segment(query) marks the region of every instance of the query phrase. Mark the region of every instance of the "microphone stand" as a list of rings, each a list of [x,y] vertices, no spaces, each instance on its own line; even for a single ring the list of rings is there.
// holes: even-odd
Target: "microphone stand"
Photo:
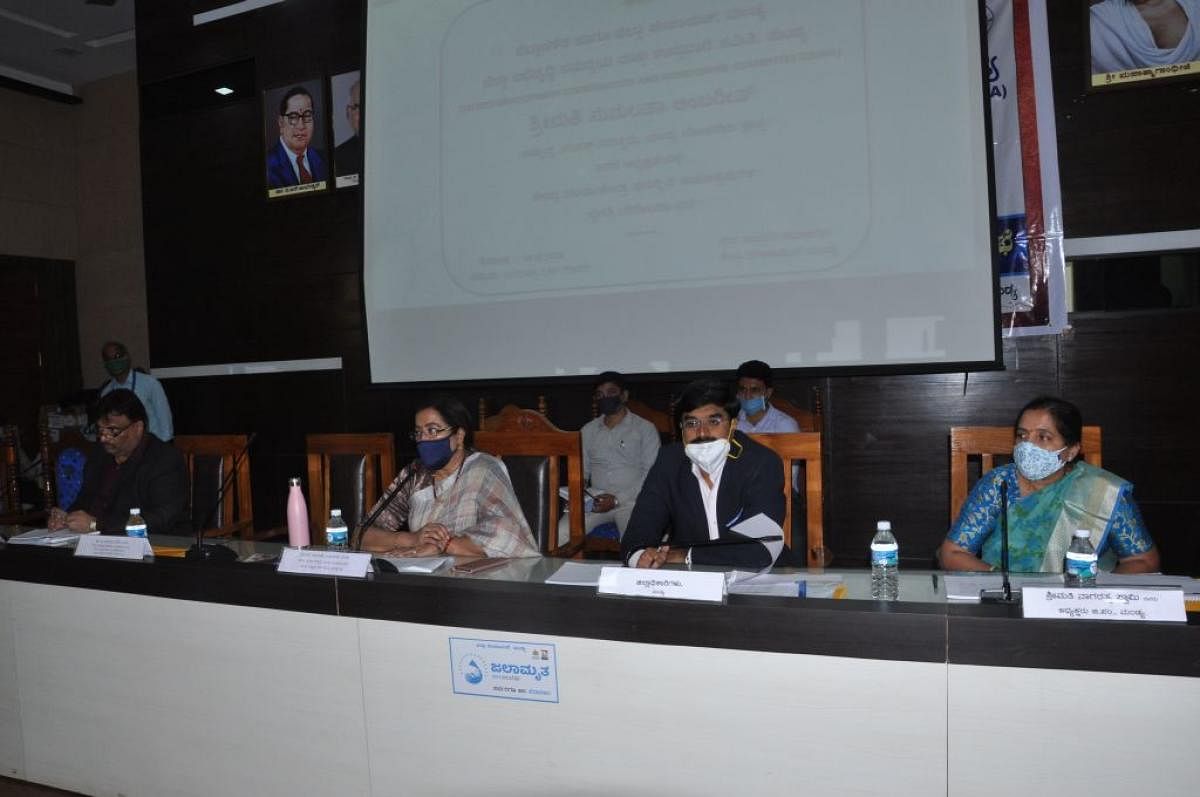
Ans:
[[[1000,590],[982,590],[980,594],[980,601],[986,603],[1015,604],[1020,602],[1020,595],[1014,596],[1012,590],[1009,571],[1009,542],[1007,516],[1008,507],[1007,480],[1002,480],[1000,485],[1001,495],[1001,511],[1000,520],[1001,542],[1002,548],[1000,557],[1001,563],[1002,585]]]
[[[393,502],[400,493],[416,475],[421,471],[414,461],[411,466],[410,472],[391,492],[368,517],[359,523],[355,531],[354,551],[361,551],[365,531],[372,526],[381,515]]]
[[[209,518],[215,516],[223,501],[225,494],[238,470],[244,457],[257,436],[256,432],[250,435],[242,449],[234,458],[230,469],[219,487],[216,501],[200,524],[193,519],[197,541],[185,552],[185,559],[189,561],[233,562],[238,558],[237,553],[225,545],[204,543],[203,530]]]

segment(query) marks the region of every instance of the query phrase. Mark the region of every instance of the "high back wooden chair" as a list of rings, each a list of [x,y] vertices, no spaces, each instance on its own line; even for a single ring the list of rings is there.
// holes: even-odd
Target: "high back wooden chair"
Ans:
[[[47,414],[43,410],[39,423],[39,446],[42,471],[40,477],[44,505],[47,511],[56,506],[66,508],[72,505],[82,485],[83,469],[87,459],[97,444],[85,437],[82,429],[77,427],[51,428],[47,420]]]
[[[561,430],[549,421],[541,411],[523,409],[509,405],[496,415],[485,419],[485,427],[473,435],[476,449],[503,458],[516,495],[541,551],[551,556],[570,556],[582,548],[584,537],[583,502],[583,465],[580,433]],[[557,540],[560,509],[559,490],[564,463],[568,490],[569,540],[564,546]]]
[[[823,411],[820,390],[813,386],[811,409],[803,407],[776,392],[769,401],[770,405],[790,416],[796,420],[802,432],[822,432],[822,415]]]
[[[331,508],[340,508],[344,519],[352,534],[396,474],[394,438],[391,433],[349,433],[345,434],[311,434],[306,436],[310,526],[312,543],[325,545],[325,526]]]
[[[247,451],[236,464],[237,469],[218,505],[218,492],[235,467],[235,459],[246,447],[248,436],[240,434],[221,435],[175,435],[174,445],[183,454],[188,474],[190,516],[194,528],[202,528],[204,536],[236,536],[250,539],[254,533],[250,468],[250,455]]]
[[[17,450],[17,426],[0,426],[0,523],[19,523],[24,515],[19,493],[19,458]]]
[[[994,457],[1000,455],[1010,459],[1014,445],[1014,432],[1012,426],[966,426],[950,428],[951,483],[950,488],[950,523],[954,523],[969,492],[969,460],[978,457],[980,461],[980,478],[995,466]],[[1102,435],[1100,426],[1083,426],[1081,457],[1090,464],[1100,468],[1102,461]]]
[[[530,419],[524,423],[539,423],[537,416],[541,416],[542,421],[548,417],[548,405],[544,396],[537,396],[537,409],[531,409],[521,408],[512,404],[505,405],[497,414],[489,414],[489,404],[486,398],[482,397],[478,400],[478,431],[494,431],[513,427],[513,424],[518,424],[517,428],[522,428],[516,418],[523,417]]]
[[[804,462],[806,514],[806,542],[804,554],[809,566],[826,566],[833,560],[824,543],[823,526],[822,437],[817,431],[779,434],[749,434],[750,438],[774,451],[782,460],[784,475],[784,493],[787,498],[786,513],[783,524],[783,535],[786,543],[795,550],[792,539],[793,464],[800,461]]]

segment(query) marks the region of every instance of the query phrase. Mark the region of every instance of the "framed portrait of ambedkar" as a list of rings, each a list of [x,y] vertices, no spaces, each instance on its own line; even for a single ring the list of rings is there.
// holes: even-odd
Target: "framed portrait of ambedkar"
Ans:
[[[266,190],[269,198],[306,194],[326,190],[332,178],[327,149],[327,126],[324,86],[320,78],[286,84],[265,90],[263,112]]]

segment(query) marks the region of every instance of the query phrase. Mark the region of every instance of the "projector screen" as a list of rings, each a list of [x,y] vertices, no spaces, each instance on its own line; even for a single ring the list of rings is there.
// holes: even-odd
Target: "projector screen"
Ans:
[[[421,382],[592,374],[607,369],[634,373],[726,370],[751,357],[785,368],[988,367],[999,359],[990,230],[989,168],[978,5],[960,0],[761,0],[369,0],[365,75],[364,292],[372,381]]]

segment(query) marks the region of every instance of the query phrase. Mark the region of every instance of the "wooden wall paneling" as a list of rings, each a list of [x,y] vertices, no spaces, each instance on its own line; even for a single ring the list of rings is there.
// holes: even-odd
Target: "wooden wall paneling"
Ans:
[[[827,546],[833,550],[837,564],[865,565],[876,521],[890,519],[900,543],[902,560],[910,566],[927,566],[950,525],[948,429],[954,425],[1011,423],[1018,408],[1036,394],[1056,391],[1056,340],[1052,337],[1012,339],[1005,342],[1005,371],[971,373],[965,383],[963,374],[848,377],[831,377],[825,416],[831,448],[826,484],[832,486],[832,495],[826,498]]]
[[[1163,567],[1169,572],[1200,572],[1200,491],[1196,453],[1200,448],[1200,426],[1196,422],[1196,397],[1200,390],[1200,373],[1191,365],[1200,346],[1200,310],[1184,310],[1169,312],[1135,312],[1094,315],[1078,321],[1072,334],[1063,337],[1062,377],[1064,395],[1079,404],[1086,422],[1104,426],[1104,468],[1134,483],[1134,495],[1163,557]]]
[[[1197,80],[1151,85],[1136,85],[1089,94],[1085,89],[1087,71],[1085,13],[1080,2],[1048,2],[1047,10],[1064,225],[1068,238],[1198,228],[1194,187],[1200,182],[1200,159],[1194,156],[1194,131],[1200,127],[1200,103],[1196,103]]]

